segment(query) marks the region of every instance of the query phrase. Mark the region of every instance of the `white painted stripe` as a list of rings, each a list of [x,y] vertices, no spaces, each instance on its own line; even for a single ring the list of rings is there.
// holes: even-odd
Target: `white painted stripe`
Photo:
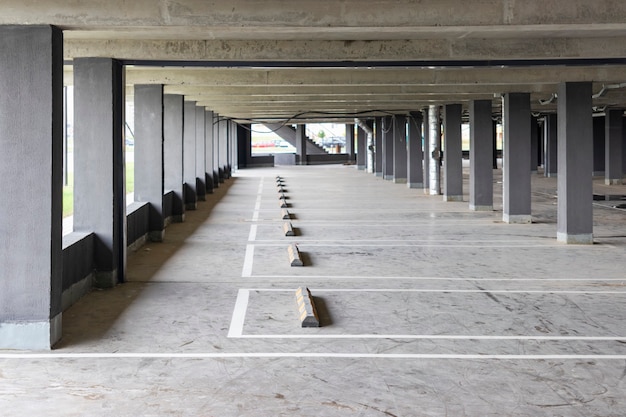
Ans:
[[[352,353],[280,352],[259,352],[207,353],[200,352],[196,353],[162,353],[134,352],[122,353],[0,353],[0,359],[130,359],[217,359],[240,358],[323,358],[328,359],[332,358],[339,359],[445,359],[468,360],[605,360],[626,360],[626,355],[602,354],[577,355],[541,354],[530,355],[484,354],[421,354],[401,353],[397,354],[385,353]]]
[[[547,282],[553,281],[558,282],[618,282],[623,282],[626,286],[626,279],[622,278],[497,278],[455,277],[428,277],[406,276],[352,276],[348,275],[344,276],[334,275],[306,275],[307,279],[360,279],[416,280],[451,281],[474,281],[481,282],[485,281],[504,282],[532,282],[536,281]],[[255,278],[290,278],[299,279],[303,276],[289,275],[256,275]]]
[[[243,332],[243,327],[247,308],[249,299],[249,290],[244,289],[240,289],[237,296],[229,330],[228,337],[241,337]]]
[[[243,267],[242,272],[242,277],[250,277],[252,274],[252,270],[254,255],[254,246],[256,246],[252,244],[248,244],[247,246],[246,244],[246,250],[245,254]]]
[[[516,336],[476,335],[421,335],[399,334],[293,334],[242,334],[234,337],[240,338],[261,339],[400,339],[423,340],[476,340],[505,341],[509,340],[516,341],[587,341],[626,341],[626,337],[618,336],[547,336],[534,336],[530,335]]]
[[[477,289],[392,289],[363,289],[365,288],[353,289],[344,288],[338,289],[326,289],[309,287],[310,291],[321,292],[387,292],[404,293],[408,292],[417,293],[480,293],[503,294],[514,294],[518,293],[525,294],[610,294],[626,294],[626,291],[595,291],[573,290],[491,290],[485,289],[481,290]],[[295,289],[283,289],[271,288],[267,289],[257,288],[248,290],[254,291],[277,292],[286,292],[295,291]]]
[[[248,239],[249,242],[255,241],[256,237],[257,231],[258,226],[255,224],[250,226],[250,231]]]

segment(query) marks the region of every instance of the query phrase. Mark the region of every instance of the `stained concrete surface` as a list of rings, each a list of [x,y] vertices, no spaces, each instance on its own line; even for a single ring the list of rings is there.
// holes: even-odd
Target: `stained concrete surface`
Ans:
[[[150,243],[128,258],[128,282],[108,291],[93,291],[63,314],[63,338],[52,352],[0,351],[0,407],[4,416],[417,416],[621,416],[626,414],[626,312],[626,211],[612,208],[614,201],[594,201],[594,246],[556,243],[556,179],[533,176],[533,225],[509,225],[501,222],[501,176],[494,176],[494,212],[469,212],[467,194],[464,202],[449,202],[341,165],[242,170],[186,215],[186,223],[169,225],[163,243]],[[297,318],[294,291],[299,285],[309,286],[318,304],[323,327],[302,329]],[[284,237],[274,176],[284,176],[298,237]],[[302,268],[289,267],[287,246],[295,241],[310,263]],[[626,194],[626,186],[604,186],[599,178],[593,183],[596,194]]]

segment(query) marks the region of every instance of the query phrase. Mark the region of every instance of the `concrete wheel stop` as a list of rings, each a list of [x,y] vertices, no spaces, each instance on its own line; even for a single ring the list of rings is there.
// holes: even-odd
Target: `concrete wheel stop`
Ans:
[[[304,262],[303,262],[301,254],[296,244],[291,244],[288,248],[288,252],[290,264],[292,267],[297,266],[304,266]]]
[[[296,299],[298,310],[298,312],[302,327],[320,327],[320,323],[317,311],[310,291],[307,287],[301,286],[296,291]]]

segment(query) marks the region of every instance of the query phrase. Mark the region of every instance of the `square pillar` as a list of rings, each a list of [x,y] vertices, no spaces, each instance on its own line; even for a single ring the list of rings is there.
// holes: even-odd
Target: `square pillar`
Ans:
[[[430,131],[428,123],[429,121],[429,108],[424,108],[422,112],[423,118],[422,128],[423,136],[423,143],[422,147],[423,151],[423,173],[424,193],[429,195],[430,179],[430,155],[428,149],[430,141]]]
[[[558,102],[557,109],[559,117],[558,137],[558,156],[559,160],[558,177],[557,230],[557,240],[566,243],[593,244],[593,212],[592,207],[593,195],[592,178],[591,173],[593,168],[592,123],[592,82],[568,82],[558,84]]]
[[[196,170],[196,101],[184,101],[184,119],[183,142],[183,166],[185,206],[187,210],[195,210],[197,207],[198,196],[197,195]]]
[[[382,153],[383,145],[382,117],[375,117],[374,148],[375,152],[374,163],[374,168],[375,176],[379,177],[383,177],[383,151]]]
[[[367,153],[366,136],[366,131],[362,129],[359,125],[356,130],[357,130],[357,136],[356,159],[357,170],[366,170]]]
[[[107,58],[76,58],[74,62],[74,165],[75,169],[74,188],[74,232],[95,233],[94,261],[96,270],[96,285],[100,287],[111,287],[124,280],[126,253],[126,220],[124,143],[123,139],[125,98],[124,93],[124,76],[123,65],[118,61]]]
[[[305,126],[306,125],[298,124],[296,128],[296,154],[297,164],[302,165],[307,165],[306,141]]]
[[[606,124],[605,147],[605,185],[617,185],[622,184],[623,170],[622,163],[623,119],[623,109],[611,109],[606,111]]]
[[[491,100],[475,100],[470,102],[469,107],[470,139],[470,143],[469,208],[474,211],[489,211],[493,210],[493,170],[492,166],[493,160],[492,129],[492,104]]]
[[[423,177],[423,169],[422,162],[423,158],[422,143],[422,123],[423,121],[421,112],[412,112],[410,117],[408,119],[408,130],[409,128],[407,147],[407,186],[410,188],[423,188],[424,184]]]
[[[444,127],[444,178],[443,197],[444,201],[462,201],[463,197],[462,146],[461,142],[462,106],[459,104],[449,104],[444,106],[444,113],[443,117]]]
[[[429,164],[429,180],[430,178],[429,191],[429,195],[440,195],[441,193],[440,171],[441,151],[441,126],[439,116],[439,107],[432,104],[429,108],[429,116],[428,120],[429,132],[429,143],[428,154],[430,159]]]
[[[222,118],[219,124],[219,135],[218,139],[219,143],[218,156],[218,170],[220,177],[220,182],[224,182],[228,178],[227,173],[227,160],[228,144],[227,146],[229,130],[228,125],[228,119]]]
[[[213,193],[214,183],[215,183],[214,176],[214,131],[213,129],[214,115],[213,111],[207,110],[205,112],[205,181],[206,193],[209,194]]]
[[[348,159],[351,163],[355,161],[355,124],[345,124],[346,132],[346,142],[345,151],[347,155]]]
[[[383,178],[386,180],[393,180],[394,170],[394,157],[393,150],[394,144],[393,121],[392,117],[387,116],[383,118]]]
[[[544,136],[545,143],[544,150],[545,148],[544,159],[544,176],[549,177],[556,177],[558,170],[558,128],[557,130],[558,122],[557,114],[549,114],[545,117],[544,128],[545,135]]]
[[[531,117],[530,108],[530,93],[506,93],[503,99],[503,121],[504,125],[503,164],[503,221],[507,223],[531,223],[531,192],[530,169],[530,121]]]
[[[407,142],[406,117],[403,115],[395,115],[393,119],[393,179],[394,183],[407,184]]]
[[[159,242],[163,240],[165,225],[163,214],[164,174],[164,122],[163,85],[135,85],[134,89],[135,151],[134,180],[134,192],[135,202],[149,202],[148,239]]]
[[[183,154],[183,140],[184,100],[184,96],[180,95],[166,94],[163,99],[164,114],[163,127],[164,143],[163,141],[164,153],[164,190],[172,191],[174,195],[172,205],[172,221],[176,222],[180,222],[184,221],[185,212],[184,197]]]
[[[198,201],[206,201],[206,187],[205,183],[206,179],[205,177],[206,167],[205,159],[206,155],[205,142],[206,138],[205,125],[206,124],[205,117],[205,108],[203,107],[196,106],[195,110],[196,114],[195,120],[196,122],[195,126],[196,132],[195,134],[196,138],[195,158],[196,162],[195,173],[196,171],[196,193]]]
[[[63,40],[62,30],[49,26],[0,26],[0,127],[0,188],[4,197],[0,201],[0,226],[3,248],[0,252],[0,349],[49,349],[61,338],[62,316],[62,197],[63,175]]]
[[[600,116],[598,117],[593,117],[592,127],[593,129],[593,176],[605,176],[605,146],[606,120],[605,116]]]
[[[537,157],[538,153],[539,131],[539,125],[538,118],[533,116],[531,119],[531,148],[530,169],[532,174],[536,174],[538,169],[538,159]]]
[[[213,155],[214,159],[213,166],[213,170],[214,188],[219,188],[219,184],[224,182],[223,175],[220,175],[220,169],[219,165],[220,157],[220,125],[221,119],[218,113],[214,113],[213,132]],[[249,151],[251,156],[251,147]]]

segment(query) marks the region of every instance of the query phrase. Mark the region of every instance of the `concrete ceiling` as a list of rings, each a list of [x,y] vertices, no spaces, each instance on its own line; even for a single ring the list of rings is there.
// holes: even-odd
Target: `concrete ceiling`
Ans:
[[[303,119],[352,117],[357,114],[407,113],[431,104],[465,103],[473,99],[492,99],[497,113],[502,92],[531,92],[533,111],[554,111],[555,103],[543,105],[538,101],[550,99],[560,81],[593,81],[595,93],[605,84],[626,83],[626,2],[622,0],[370,0],[263,1],[139,0],[45,1],[3,0],[0,9],[0,24],[54,24],[64,29],[64,54],[67,61],[82,57],[114,57],[127,63],[127,82],[132,93],[132,84],[163,83],[167,93],[182,94],[221,115],[238,119],[287,119],[299,115]],[[594,106],[626,107],[626,89],[617,88],[594,100]],[[71,65],[66,66],[66,83],[71,83]]]

